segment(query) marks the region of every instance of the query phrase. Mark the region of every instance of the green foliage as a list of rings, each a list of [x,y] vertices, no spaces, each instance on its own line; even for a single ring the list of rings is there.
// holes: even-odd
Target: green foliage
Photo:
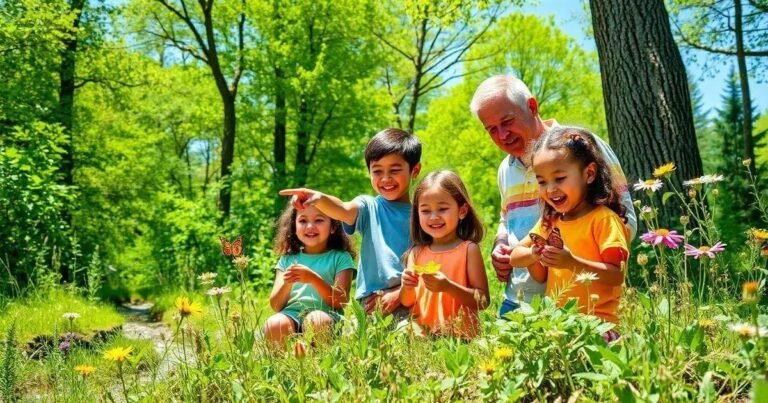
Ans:
[[[62,215],[63,208],[72,201],[73,189],[60,185],[58,167],[63,153],[62,144],[69,140],[58,126],[41,123],[35,123],[25,127],[16,127],[10,136],[0,137],[0,235],[0,256],[3,261],[4,273],[11,276],[4,281],[3,291],[7,293],[13,283],[22,287],[40,280],[30,268],[45,266],[52,263],[56,251],[61,252],[61,248],[69,245],[68,239],[69,235],[68,226]]]
[[[18,356],[16,336],[16,323],[14,322],[7,330],[3,351],[3,359],[0,368],[0,396],[2,396],[4,401],[13,401],[17,398],[15,390],[17,380]]]

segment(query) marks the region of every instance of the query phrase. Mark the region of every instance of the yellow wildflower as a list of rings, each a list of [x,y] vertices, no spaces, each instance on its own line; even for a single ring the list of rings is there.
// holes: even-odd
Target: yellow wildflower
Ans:
[[[116,347],[105,352],[104,357],[105,359],[119,363],[125,362],[130,355],[133,350],[133,347]]]
[[[748,234],[757,241],[763,241],[768,240],[768,230],[753,228],[749,230]]]
[[[202,308],[200,304],[196,302],[190,303],[189,299],[185,297],[178,297],[175,303],[178,310],[178,314],[183,318],[193,315],[198,314],[202,312]]]
[[[758,292],[759,286],[757,282],[745,282],[743,285],[743,291],[742,298],[743,302],[748,303],[758,303]]]
[[[74,367],[74,370],[79,373],[82,377],[86,378],[92,373],[96,370],[96,367],[89,365],[79,365]]]
[[[423,274],[434,274],[440,271],[441,265],[434,261],[430,261],[424,265],[414,265],[414,269],[416,273]]]
[[[494,357],[497,359],[501,360],[505,360],[512,357],[513,353],[512,349],[507,347],[503,347],[498,349],[494,352]]]
[[[491,375],[495,372],[496,366],[493,362],[484,362],[480,364],[480,368],[483,373],[490,376]]]
[[[653,173],[653,176],[658,178],[663,177],[669,176],[672,172],[676,170],[676,167],[674,162],[670,162],[668,163],[663,165],[655,169]]]

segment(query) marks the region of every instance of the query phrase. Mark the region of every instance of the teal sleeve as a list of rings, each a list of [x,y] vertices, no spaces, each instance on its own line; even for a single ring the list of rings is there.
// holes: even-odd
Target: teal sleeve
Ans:
[[[279,258],[277,263],[276,264],[275,268],[279,270],[284,271],[291,265],[288,261],[288,256],[283,255]]]

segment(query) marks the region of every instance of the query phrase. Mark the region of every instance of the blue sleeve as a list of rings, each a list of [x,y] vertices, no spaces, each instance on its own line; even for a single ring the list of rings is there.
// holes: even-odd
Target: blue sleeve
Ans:
[[[352,235],[357,231],[362,231],[362,229],[366,227],[369,219],[369,205],[372,201],[369,197],[364,195],[359,195],[351,201],[358,205],[358,212],[356,220],[354,226],[351,226],[345,223],[342,223],[344,230],[348,235]]]
[[[284,255],[279,258],[277,263],[276,264],[275,268],[279,270],[284,271],[290,266],[290,264],[288,260],[288,256]]]

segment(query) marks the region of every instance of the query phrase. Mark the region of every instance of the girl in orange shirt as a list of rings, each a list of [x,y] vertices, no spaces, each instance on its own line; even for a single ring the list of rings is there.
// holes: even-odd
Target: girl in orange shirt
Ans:
[[[558,304],[563,305],[569,298],[576,298],[583,313],[593,314],[611,322],[618,323],[616,312],[623,287],[624,275],[621,266],[628,258],[628,231],[624,224],[626,209],[620,201],[620,193],[614,188],[611,170],[598,150],[592,134],[583,129],[560,126],[547,131],[533,146],[532,164],[539,186],[540,197],[543,201],[542,217],[531,232],[510,254],[510,265],[529,268],[533,278],[540,282],[546,282],[546,295],[558,298]],[[609,341],[619,335],[611,334],[606,336]]]
[[[489,303],[488,284],[483,259],[478,245],[484,234],[483,226],[471,204],[465,186],[457,175],[450,171],[439,171],[428,174],[415,189],[411,219],[412,246],[406,254],[406,267],[402,276],[401,303],[407,307],[412,307],[413,320],[432,334],[456,336],[469,339],[475,337],[480,331],[478,311],[486,308]]]

